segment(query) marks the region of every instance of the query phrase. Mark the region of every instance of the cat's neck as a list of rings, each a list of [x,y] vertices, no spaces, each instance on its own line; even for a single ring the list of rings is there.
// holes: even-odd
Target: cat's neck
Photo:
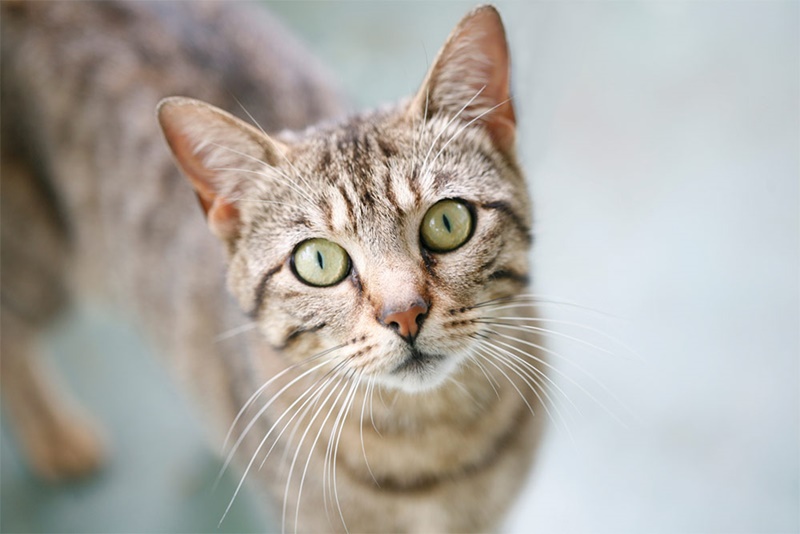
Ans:
[[[471,363],[464,366],[449,380],[434,390],[410,394],[403,391],[361,392],[356,395],[352,412],[345,424],[340,451],[342,463],[355,477],[368,483],[374,478],[384,485],[408,489],[432,480],[480,469],[490,464],[510,444],[509,431],[515,432],[531,415],[529,407],[515,389],[522,385],[487,377],[485,371]],[[369,461],[368,469],[364,451]]]
[[[536,406],[533,399],[524,400],[517,391],[524,390],[524,385],[518,376],[513,382],[467,361],[453,376],[439,386],[430,390],[414,393],[372,385],[368,381],[338,387],[346,392],[352,386],[352,396],[344,395],[335,401],[336,393],[325,403],[322,394],[315,404],[326,405],[312,422],[313,408],[303,419],[313,437],[322,425],[332,428],[342,405],[346,402],[350,405],[342,414],[338,453],[341,461],[340,468],[348,472],[353,479],[369,484],[375,479],[387,485],[403,487],[487,465],[509,442],[509,430],[514,431],[531,416],[529,404]],[[302,397],[309,387],[325,375],[324,371],[300,377],[309,368],[300,366],[287,372],[285,360],[262,341],[258,346],[258,369],[243,370],[240,376],[247,376],[250,382],[245,389],[252,393],[269,380],[273,381],[263,394],[262,404],[286,386],[288,394],[277,396],[270,411],[275,414],[287,413],[283,425],[302,404],[291,407],[292,400]]]

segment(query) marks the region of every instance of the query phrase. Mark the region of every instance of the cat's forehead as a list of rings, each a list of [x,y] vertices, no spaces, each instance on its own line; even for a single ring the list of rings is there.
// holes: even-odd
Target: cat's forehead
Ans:
[[[355,230],[362,221],[388,220],[416,209],[426,194],[415,174],[418,173],[418,159],[414,153],[413,140],[397,121],[353,119],[339,127],[317,133],[295,148],[292,161],[311,185],[317,214],[325,219],[325,225],[338,230],[344,229]]]
[[[413,148],[410,144],[410,135],[408,125],[397,119],[382,117],[367,116],[353,118],[336,127],[316,132],[308,137],[296,150],[296,159],[311,172],[323,183],[336,188],[343,183],[352,183],[365,189],[379,184],[375,174],[392,162],[414,159]]]
[[[283,248],[312,237],[322,237],[342,243],[357,242],[375,252],[387,253],[400,250],[415,242],[421,218],[432,205],[445,198],[458,198],[477,204],[515,197],[513,190],[499,175],[498,161],[482,138],[442,120],[416,121],[397,111],[393,113],[373,113],[322,129],[310,130],[296,137],[281,139],[290,148],[277,180],[263,193],[266,197],[278,193],[289,201],[280,205],[271,204],[267,217],[258,216],[258,227],[277,237]]]
[[[310,135],[293,149],[292,160],[314,186],[320,197],[342,198],[355,216],[360,209],[379,216],[384,207],[405,211],[417,209],[422,203],[433,201],[440,195],[454,195],[479,185],[462,183],[459,178],[486,174],[495,164],[470,137],[469,132],[457,131],[455,136],[448,124],[437,121],[421,124],[396,111],[396,113],[376,113],[351,119],[340,125]]]

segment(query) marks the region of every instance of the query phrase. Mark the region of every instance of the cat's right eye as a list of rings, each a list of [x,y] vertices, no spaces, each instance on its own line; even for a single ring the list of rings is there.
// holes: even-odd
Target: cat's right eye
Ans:
[[[313,286],[324,287],[335,285],[344,279],[350,271],[350,259],[347,253],[341,246],[322,238],[315,238],[304,241],[297,246],[292,256],[292,266],[297,277],[302,281]]]

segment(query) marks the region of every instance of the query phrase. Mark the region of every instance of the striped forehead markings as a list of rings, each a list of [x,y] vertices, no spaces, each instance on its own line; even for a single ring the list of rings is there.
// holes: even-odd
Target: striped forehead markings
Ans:
[[[390,166],[387,163],[384,167],[384,180],[385,194],[388,201],[395,209],[400,209],[397,196],[395,194],[392,174]]]
[[[340,185],[336,188],[331,190],[329,196],[330,202],[327,207],[328,208],[327,219],[329,229],[333,232],[340,232],[355,229],[355,212],[353,204],[343,185]]]
[[[344,184],[339,184],[338,191],[344,203],[345,208],[347,217],[351,221],[355,219],[356,215],[354,205],[346,188]]]
[[[409,189],[413,196],[413,203],[418,204],[421,200],[421,192],[419,180],[420,172],[419,166],[415,164],[412,169],[407,175],[408,179],[406,181]]]

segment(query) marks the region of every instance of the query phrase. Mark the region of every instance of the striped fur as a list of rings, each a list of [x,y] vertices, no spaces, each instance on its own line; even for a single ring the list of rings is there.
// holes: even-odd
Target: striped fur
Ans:
[[[524,376],[476,362],[486,327],[481,321],[484,303],[524,292],[528,282],[528,254],[532,239],[530,202],[514,148],[515,117],[509,97],[508,56],[500,18],[492,7],[477,8],[457,26],[416,95],[394,106],[341,119],[339,100],[326,78],[272,20],[238,6],[158,4],[88,3],[74,10],[7,3],[3,13],[3,94],[20,105],[3,109],[4,191],[12,161],[40,162],[33,172],[54,191],[29,217],[56,212],[73,243],[69,281],[83,293],[101,288],[134,310],[221,434],[229,427],[227,460],[257,480],[286,531],[485,531],[497,527],[526,476],[541,431],[540,396]],[[467,202],[476,220],[473,235],[461,248],[434,254],[420,245],[420,223],[427,210],[443,198]],[[313,287],[299,280],[292,267],[292,253],[299,242],[321,237],[339,244],[350,256],[352,267],[346,279],[331,287]],[[414,300],[426,302],[426,314],[413,345],[381,321],[382,310]],[[194,96],[163,100],[158,113],[166,140],[189,182],[179,179],[150,112],[161,98],[175,94]],[[24,318],[34,335],[55,307],[44,298],[41,317]],[[121,62],[138,75],[137,83],[116,80]],[[7,142],[9,123],[20,129],[18,151]],[[105,47],[126,52],[113,61],[98,51]],[[4,260],[23,261],[21,255],[4,247]],[[230,87],[217,75],[214,68],[229,69]],[[57,73],[50,69],[72,60],[76,68]],[[41,81],[63,77],[59,92]],[[212,39],[201,38],[203,24],[215,28]],[[90,37],[73,29],[91,20]],[[262,57],[265,50],[277,48],[285,57]],[[244,96],[244,112],[229,95]],[[3,217],[3,235],[16,224]],[[251,31],[256,46],[238,38]],[[255,87],[269,95],[262,105]],[[249,320],[254,328],[236,330]],[[236,335],[214,337],[228,329]],[[267,37],[258,24],[272,28]]]

